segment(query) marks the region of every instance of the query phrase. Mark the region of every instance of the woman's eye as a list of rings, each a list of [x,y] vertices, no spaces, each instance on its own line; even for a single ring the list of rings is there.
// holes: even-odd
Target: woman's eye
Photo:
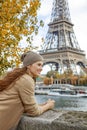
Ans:
[[[42,64],[38,64],[38,66],[44,66]]]

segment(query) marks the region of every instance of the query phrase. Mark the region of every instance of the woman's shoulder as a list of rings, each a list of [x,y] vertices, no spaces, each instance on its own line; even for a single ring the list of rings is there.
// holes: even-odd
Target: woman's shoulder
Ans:
[[[34,82],[33,78],[29,75],[28,74],[24,74],[24,75],[20,77],[19,81],[22,82],[33,82],[34,84]]]
[[[30,84],[34,84],[34,81],[32,77],[27,74],[22,75],[18,80],[17,78],[16,84],[25,84],[29,83]]]
[[[26,74],[25,73],[22,77],[21,75],[21,79],[24,79],[33,80],[33,79],[30,75]]]
[[[24,74],[24,75],[20,77],[21,78],[17,80],[16,83],[16,87],[19,88],[21,87],[17,87],[20,86],[22,87],[20,88],[27,88],[25,89],[29,88],[33,89],[34,87],[34,81],[32,77],[27,74]],[[25,86],[26,86],[27,87],[25,87]]]

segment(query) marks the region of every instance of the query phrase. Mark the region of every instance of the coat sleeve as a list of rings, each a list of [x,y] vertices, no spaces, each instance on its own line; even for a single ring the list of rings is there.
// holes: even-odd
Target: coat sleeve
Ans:
[[[41,109],[37,103],[34,95],[34,80],[29,76],[25,76],[27,77],[23,77],[20,79],[20,83],[18,84],[21,84],[17,86],[19,86],[18,89],[19,96],[23,105],[24,109],[24,112],[31,116],[36,116],[41,114],[42,113]]]

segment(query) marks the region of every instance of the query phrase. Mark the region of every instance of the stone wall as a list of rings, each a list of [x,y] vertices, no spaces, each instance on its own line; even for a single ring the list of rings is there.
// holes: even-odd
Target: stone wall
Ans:
[[[26,115],[22,116],[22,117],[19,123],[17,130],[87,130],[87,112],[83,112],[71,111],[63,111],[55,110],[52,110],[48,111],[41,115],[37,117],[30,117]]]

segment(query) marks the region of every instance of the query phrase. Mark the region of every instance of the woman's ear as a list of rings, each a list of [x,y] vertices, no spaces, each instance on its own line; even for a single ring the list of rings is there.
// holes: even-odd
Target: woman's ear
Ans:
[[[27,69],[31,69],[30,68],[31,65],[27,66]]]
[[[31,67],[27,66],[27,70],[28,69]]]

